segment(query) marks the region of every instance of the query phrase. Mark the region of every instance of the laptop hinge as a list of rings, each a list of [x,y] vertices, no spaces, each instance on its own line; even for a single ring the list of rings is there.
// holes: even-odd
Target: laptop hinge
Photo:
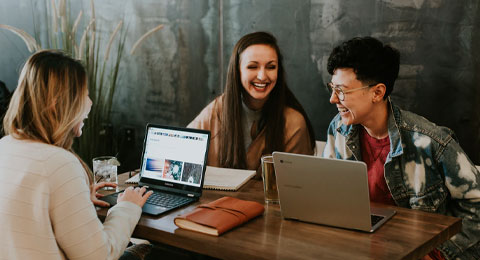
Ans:
[[[194,194],[187,194],[188,197],[194,197]]]

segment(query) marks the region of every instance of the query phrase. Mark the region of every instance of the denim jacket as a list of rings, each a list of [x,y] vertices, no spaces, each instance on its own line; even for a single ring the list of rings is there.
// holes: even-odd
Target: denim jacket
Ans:
[[[447,259],[480,259],[480,173],[464,152],[456,140],[453,132],[448,128],[439,126],[418,115],[400,109],[389,102],[388,130],[390,141],[390,150],[384,165],[384,176],[388,187],[395,202],[398,206],[443,214],[462,218],[462,231],[438,247]],[[360,133],[361,125],[343,125],[339,113],[331,122],[328,129],[327,143],[322,157],[352,160],[361,160]]]

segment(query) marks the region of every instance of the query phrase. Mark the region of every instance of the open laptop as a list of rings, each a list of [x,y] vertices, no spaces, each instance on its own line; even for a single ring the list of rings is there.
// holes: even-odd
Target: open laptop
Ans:
[[[396,213],[394,210],[383,208],[370,208],[367,168],[364,162],[322,158],[318,157],[280,152],[274,152],[273,157],[282,216],[287,219],[294,219],[302,221],[350,229],[372,232],[376,230]]]
[[[153,190],[154,192],[143,206],[142,211],[147,214],[158,215],[186,205],[199,200],[202,191],[205,174],[210,138],[210,132],[205,130],[192,129],[148,124],[146,128],[140,171],[140,177],[139,186],[148,186],[148,190]],[[118,192],[111,195],[101,198],[113,205],[117,203]]]

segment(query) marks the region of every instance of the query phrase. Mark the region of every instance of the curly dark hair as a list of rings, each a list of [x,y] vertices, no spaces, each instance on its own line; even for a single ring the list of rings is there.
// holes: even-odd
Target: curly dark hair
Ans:
[[[385,99],[390,95],[393,90],[395,81],[398,76],[400,59],[400,55],[397,49],[383,43],[377,39],[372,37],[356,37],[342,43],[334,48],[329,56],[327,68],[329,72],[332,76],[337,68],[352,68],[354,71],[358,80],[367,84],[382,83],[386,85]]]

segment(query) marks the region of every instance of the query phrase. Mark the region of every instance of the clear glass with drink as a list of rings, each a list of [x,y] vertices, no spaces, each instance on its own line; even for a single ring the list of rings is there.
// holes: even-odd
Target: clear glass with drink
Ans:
[[[268,204],[278,204],[279,200],[276,181],[275,168],[274,170],[273,155],[265,155],[261,157],[262,175],[264,190],[265,202]]]
[[[102,182],[112,182],[118,185],[117,172],[117,167],[120,165],[116,157],[110,156],[104,156],[100,157],[93,158],[93,166],[94,178],[95,184]],[[106,190],[112,190],[116,188],[110,187],[105,187]]]

